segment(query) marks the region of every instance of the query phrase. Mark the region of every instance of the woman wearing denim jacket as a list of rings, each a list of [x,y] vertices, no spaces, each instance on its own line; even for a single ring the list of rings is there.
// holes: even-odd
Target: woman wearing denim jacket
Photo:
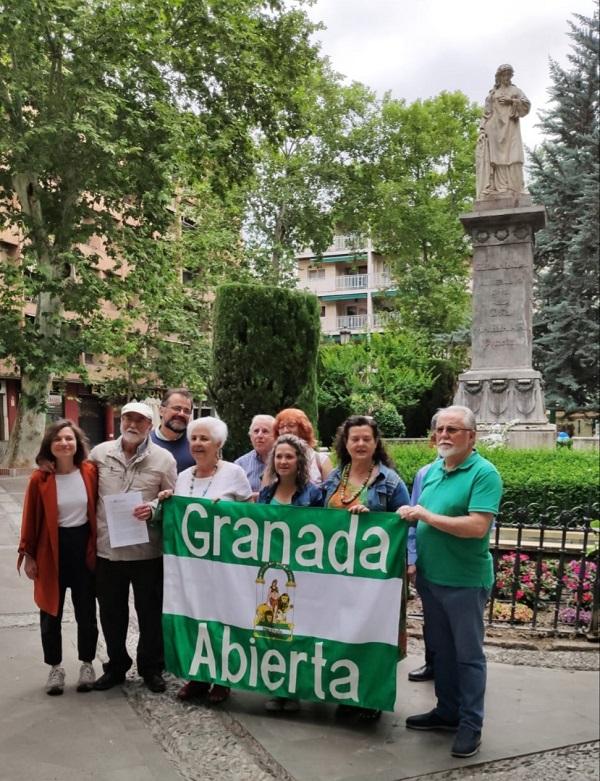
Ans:
[[[393,470],[391,460],[385,449],[376,422],[372,417],[356,415],[349,418],[338,429],[334,446],[337,456],[338,467],[333,470],[323,484],[324,503],[327,508],[344,509],[354,513],[373,511],[394,512],[401,506],[410,503],[407,488],[398,474]],[[381,712],[373,709],[342,705],[337,708],[341,714],[350,715],[356,714],[359,720],[373,720],[378,718]]]
[[[293,434],[285,434],[278,437],[270,454],[265,471],[266,486],[260,491],[257,502],[274,505],[291,505],[301,507],[321,507],[323,503],[322,490],[310,482],[310,462],[311,454],[308,447],[303,440]],[[297,711],[300,706],[299,699],[276,697],[267,701],[265,706],[268,711],[278,712],[282,711],[289,712]]]

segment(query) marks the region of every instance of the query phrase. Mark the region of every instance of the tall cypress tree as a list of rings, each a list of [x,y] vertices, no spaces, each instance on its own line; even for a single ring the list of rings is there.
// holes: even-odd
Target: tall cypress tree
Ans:
[[[569,22],[572,50],[568,56],[569,67],[563,68],[551,60],[552,86],[550,92],[554,103],[548,111],[541,113],[541,123],[546,139],[532,154],[531,191],[537,201],[546,205],[548,216],[547,228],[538,234],[535,258],[537,282],[537,310],[534,320],[534,359],[546,381],[546,402],[550,408],[569,410],[594,407],[598,404],[598,329],[599,165],[599,59],[598,4],[596,0],[592,19],[576,13],[574,22]]]
[[[295,407],[302,409],[317,427],[317,393],[316,374],[320,327],[318,301],[315,295],[271,286],[232,283],[220,286],[216,293],[213,322],[213,368],[209,393],[218,413],[228,423],[229,433],[226,456],[240,455],[248,449],[248,428],[253,416],[260,413],[275,414],[284,408]]]

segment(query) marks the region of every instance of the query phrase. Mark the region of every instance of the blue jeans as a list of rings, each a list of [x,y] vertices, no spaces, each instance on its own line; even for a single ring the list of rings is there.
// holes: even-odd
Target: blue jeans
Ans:
[[[486,681],[486,661],[483,648],[484,628],[484,609],[489,593],[488,589],[475,587],[453,587],[437,585],[417,575],[417,588],[422,600],[427,644],[433,655],[437,704],[434,712],[445,720],[454,721],[478,731],[482,729]]]

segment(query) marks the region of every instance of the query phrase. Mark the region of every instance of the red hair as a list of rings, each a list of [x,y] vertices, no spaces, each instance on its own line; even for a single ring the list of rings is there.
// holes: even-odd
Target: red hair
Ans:
[[[302,410],[295,408],[288,408],[281,411],[276,415],[273,429],[275,440],[280,434],[280,426],[283,424],[295,424],[298,428],[298,436],[308,444],[310,448],[316,447],[316,440],[313,427],[308,417]]]

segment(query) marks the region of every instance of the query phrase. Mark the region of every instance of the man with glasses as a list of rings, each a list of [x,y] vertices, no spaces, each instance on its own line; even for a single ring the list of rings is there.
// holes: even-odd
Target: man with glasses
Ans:
[[[435,433],[439,459],[432,464],[425,477],[419,503],[414,506],[402,506],[398,512],[404,520],[417,521],[417,588],[422,600],[427,641],[434,657],[436,707],[430,712],[409,717],[405,724],[409,729],[457,731],[451,752],[453,756],[468,757],[477,753],[481,740],[486,680],[486,661],[483,647],[484,629],[484,610],[494,579],[492,558],[489,551],[489,535],[491,523],[499,508],[502,492],[502,482],[495,467],[475,451],[476,421],[472,411],[465,407],[453,406],[438,411]]]
[[[193,401],[191,393],[186,388],[170,388],[164,393],[159,410],[161,421],[160,425],[152,431],[150,435],[152,442],[170,452],[176,460],[178,473],[196,464],[191,454],[186,434],[187,426],[193,414]]]

